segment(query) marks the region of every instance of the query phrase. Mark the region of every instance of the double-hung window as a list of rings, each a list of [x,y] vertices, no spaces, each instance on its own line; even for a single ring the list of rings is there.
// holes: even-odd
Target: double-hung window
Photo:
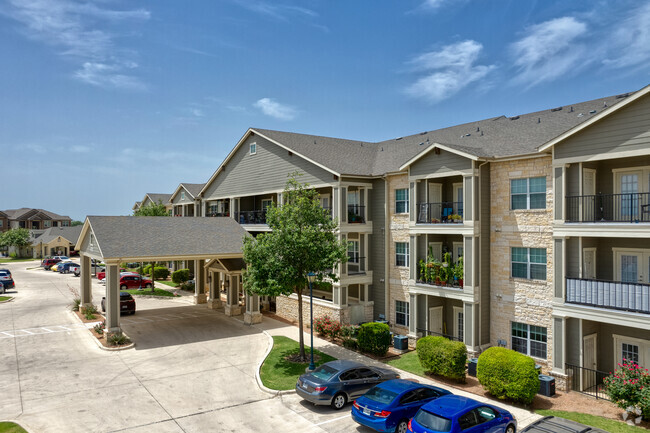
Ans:
[[[403,267],[409,267],[409,242],[396,242],[395,244],[396,256],[395,261],[396,259],[396,266]]]
[[[397,325],[409,326],[409,303],[404,301],[397,300],[395,306],[396,317],[395,321]]]
[[[395,197],[395,213],[399,214],[400,213],[409,213],[409,191],[406,187],[405,189],[397,189]]]
[[[516,322],[512,322],[512,330],[511,334],[512,340],[512,349],[516,351],[533,357],[545,359],[547,358],[547,329],[543,327],[525,324]]]
[[[352,240],[348,241],[348,262],[358,264],[359,262],[360,257],[359,250],[359,241],[355,240]]]
[[[511,179],[511,210],[524,209],[546,209],[546,177],[536,177],[534,178]]]
[[[547,272],[546,265],[547,261],[546,254],[546,249],[542,248],[533,248],[513,247],[511,250],[511,274],[513,278],[520,278],[542,280],[546,280],[547,276]]]
[[[254,142],[249,144],[249,154],[252,155],[256,154],[256,142]]]

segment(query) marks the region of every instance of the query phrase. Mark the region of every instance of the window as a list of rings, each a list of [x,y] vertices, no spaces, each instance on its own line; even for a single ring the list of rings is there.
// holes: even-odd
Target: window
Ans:
[[[409,266],[409,243],[405,242],[395,242],[396,256],[396,266],[407,267]]]
[[[250,143],[249,148],[249,154],[252,155],[256,154],[256,143],[254,142],[255,143]]]
[[[68,227],[70,223],[68,222],[70,221],[62,221],[62,227]]]
[[[396,189],[395,208],[395,213],[409,213],[409,189]]]
[[[185,192],[183,191],[181,191],[181,200],[185,200]]]
[[[395,308],[396,314],[396,324],[409,327],[409,303],[407,302],[397,300]]]
[[[546,209],[546,177],[537,177],[535,178],[513,179],[511,181],[511,210],[524,209]]]
[[[631,361],[639,365],[639,346],[634,344],[622,343],[621,348],[622,349],[621,353],[621,357],[623,361]]]
[[[516,351],[533,357],[545,359],[547,358],[547,328],[515,322],[512,322],[512,349]]]
[[[360,256],[359,255],[359,242],[360,241],[352,240],[348,242],[348,261],[352,263],[359,263]]]
[[[546,249],[542,248],[531,248],[513,247],[511,250],[511,258],[512,278],[521,278],[541,280],[546,280]]]
[[[43,221],[44,227],[51,227],[51,224],[52,222],[48,220],[44,220],[46,221]]]

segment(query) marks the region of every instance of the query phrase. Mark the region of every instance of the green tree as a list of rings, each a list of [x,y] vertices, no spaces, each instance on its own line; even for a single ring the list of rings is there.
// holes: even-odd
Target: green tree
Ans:
[[[71,227],[83,225],[84,223],[83,221],[73,220],[70,225]]]
[[[25,247],[31,244],[29,229],[23,228],[9,230],[0,235],[0,246],[4,247],[13,246],[18,248]]]
[[[164,205],[160,199],[157,204],[151,203],[134,211],[133,216],[169,216],[169,213]]]
[[[298,311],[300,356],[302,360],[306,361],[303,333],[303,309],[302,294],[308,283],[307,274],[311,272],[315,273],[318,282],[327,277],[337,282],[337,275],[332,272],[342,262],[347,259],[347,243],[339,240],[336,231],[338,227],[337,221],[331,218],[329,211],[320,207],[318,192],[297,181],[297,173],[293,173],[287,183],[283,193],[284,203],[280,206],[273,205],[267,209],[266,220],[272,231],[260,234],[255,237],[244,237],[243,257],[247,267],[243,275],[244,286],[247,292],[265,296],[289,295],[295,292],[298,297]]]

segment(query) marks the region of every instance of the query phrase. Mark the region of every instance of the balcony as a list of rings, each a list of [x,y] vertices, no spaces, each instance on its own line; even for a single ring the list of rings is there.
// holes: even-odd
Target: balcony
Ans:
[[[365,206],[361,205],[348,205],[348,223],[352,224],[359,223],[365,223]]]
[[[255,210],[253,211],[242,211],[233,213],[236,221],[243,225],[254,224],[266,224],[266,210]]]
[[[624,194],[603,194],[576,196],[566,196],[566,216],[565,221],[573,223],[598,222],[629,223],[650,222],[650,193],[628,193]]]
[[[205,216],[210,217],[230,217],[230,213],[228,212],[210,212]]]
[[[348,268],[348,275],[359,274],[365,274],[366,271],[365,266],[365,257],[359,256],[359,253],[348,252],[348,260],[347,264]]]
[[[417,206],[418,210],[416,223],[421,224],[459,223],[463,223],[463,202],[439,202],[437,203],[418,203]]]
[[[649,314],[650,314],[650,284],[621,282],[591,279],[570,278],[566,277],[566,303],[584,305],[602,308]]]

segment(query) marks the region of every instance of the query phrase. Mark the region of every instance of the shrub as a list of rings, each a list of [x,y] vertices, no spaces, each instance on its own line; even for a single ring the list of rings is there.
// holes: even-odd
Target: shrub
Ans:
[[[179,285],[184,283],[189,280],[189,276],[190,272],[189,269],[179,269],[181,270],[174,271],[172,274],[172,282]]]
[[[95,319],[95,314],[97,313],[97,309],[96,306],[92,305],[85,307],[81,307],[80,310],[81,312],[87,320],[90,320]]]
[[[113,333],[115,334],[111,334],[107,337],[107,341],[109,345],[110,346],[116,346],[129,344],[132,342],[131,341],[125,334],[121,333]]]
[[[168,268],[164,266],[155,266],[154,269],[154,280],[160,280],[168,278],[170,272]],[[142,268],[138,269],[138,272],[147,276],[151,276],[151,266],[150,264]]]
[[[359,326],[355,325],[345,325],[341,327],[341,336],[344,338],[356,338],[358,334],[359,328]]]
[[[11,252],[10,254],[9,252],[9,257],[12,259],[16,259],[18,256],[19,255],[15,252]]]
[[[534,360],[530,357],[509,349],[498,347],[491,347],[482,353],[478,358],[477,371],[477,378],[487,391],[499,399],[510,399],[514,401],[530,404],[539,390],[539,379]]]
[[[456,380],[464,384],[466,377],[467,349],[463,342],[453,341],[441,336],[428,336],[418,340],[416,346],[418,358],[424,370],[432,374],[441,376]]]
[[[328,337],[333,339],[338,337],[341,332],[341,327],[340,322],[333,320],[330,316],[326,315],[321,317],[314,319],[314,328],[318,334],[323,336]]]
[[[93,328],[98,334],[103,335],[105,327],[105,321],[103,321],[103,322],[94,326]]]
[[[390,345],[390,330],[388,324],[372,322],[361,325],[358,334],[357,342],[359,347],[362,351],[378,355],[385,355]]]
[[[75,298],[70,306],[70,309],[73,311],[79,311],[80,307],[81,299],[79,298]]]
[[[647,369],[639,367],[636,363],[632,362],[618,363],[618,367],[614,373],[604,378],[605,391],[619,408],[631,412],[638,409],[643,415],[643,419],[650,419],[650,374]]]
[[[195,291],[195,286],[194,282],[185,282],[180,285],[180,287],[181,289],[187,291]]]
[[[342,342],[344,347],[349,349],[352,350],[356,350],[358,347],[357,339],[356,341],[354,338],[344,337],[343,338]]]

